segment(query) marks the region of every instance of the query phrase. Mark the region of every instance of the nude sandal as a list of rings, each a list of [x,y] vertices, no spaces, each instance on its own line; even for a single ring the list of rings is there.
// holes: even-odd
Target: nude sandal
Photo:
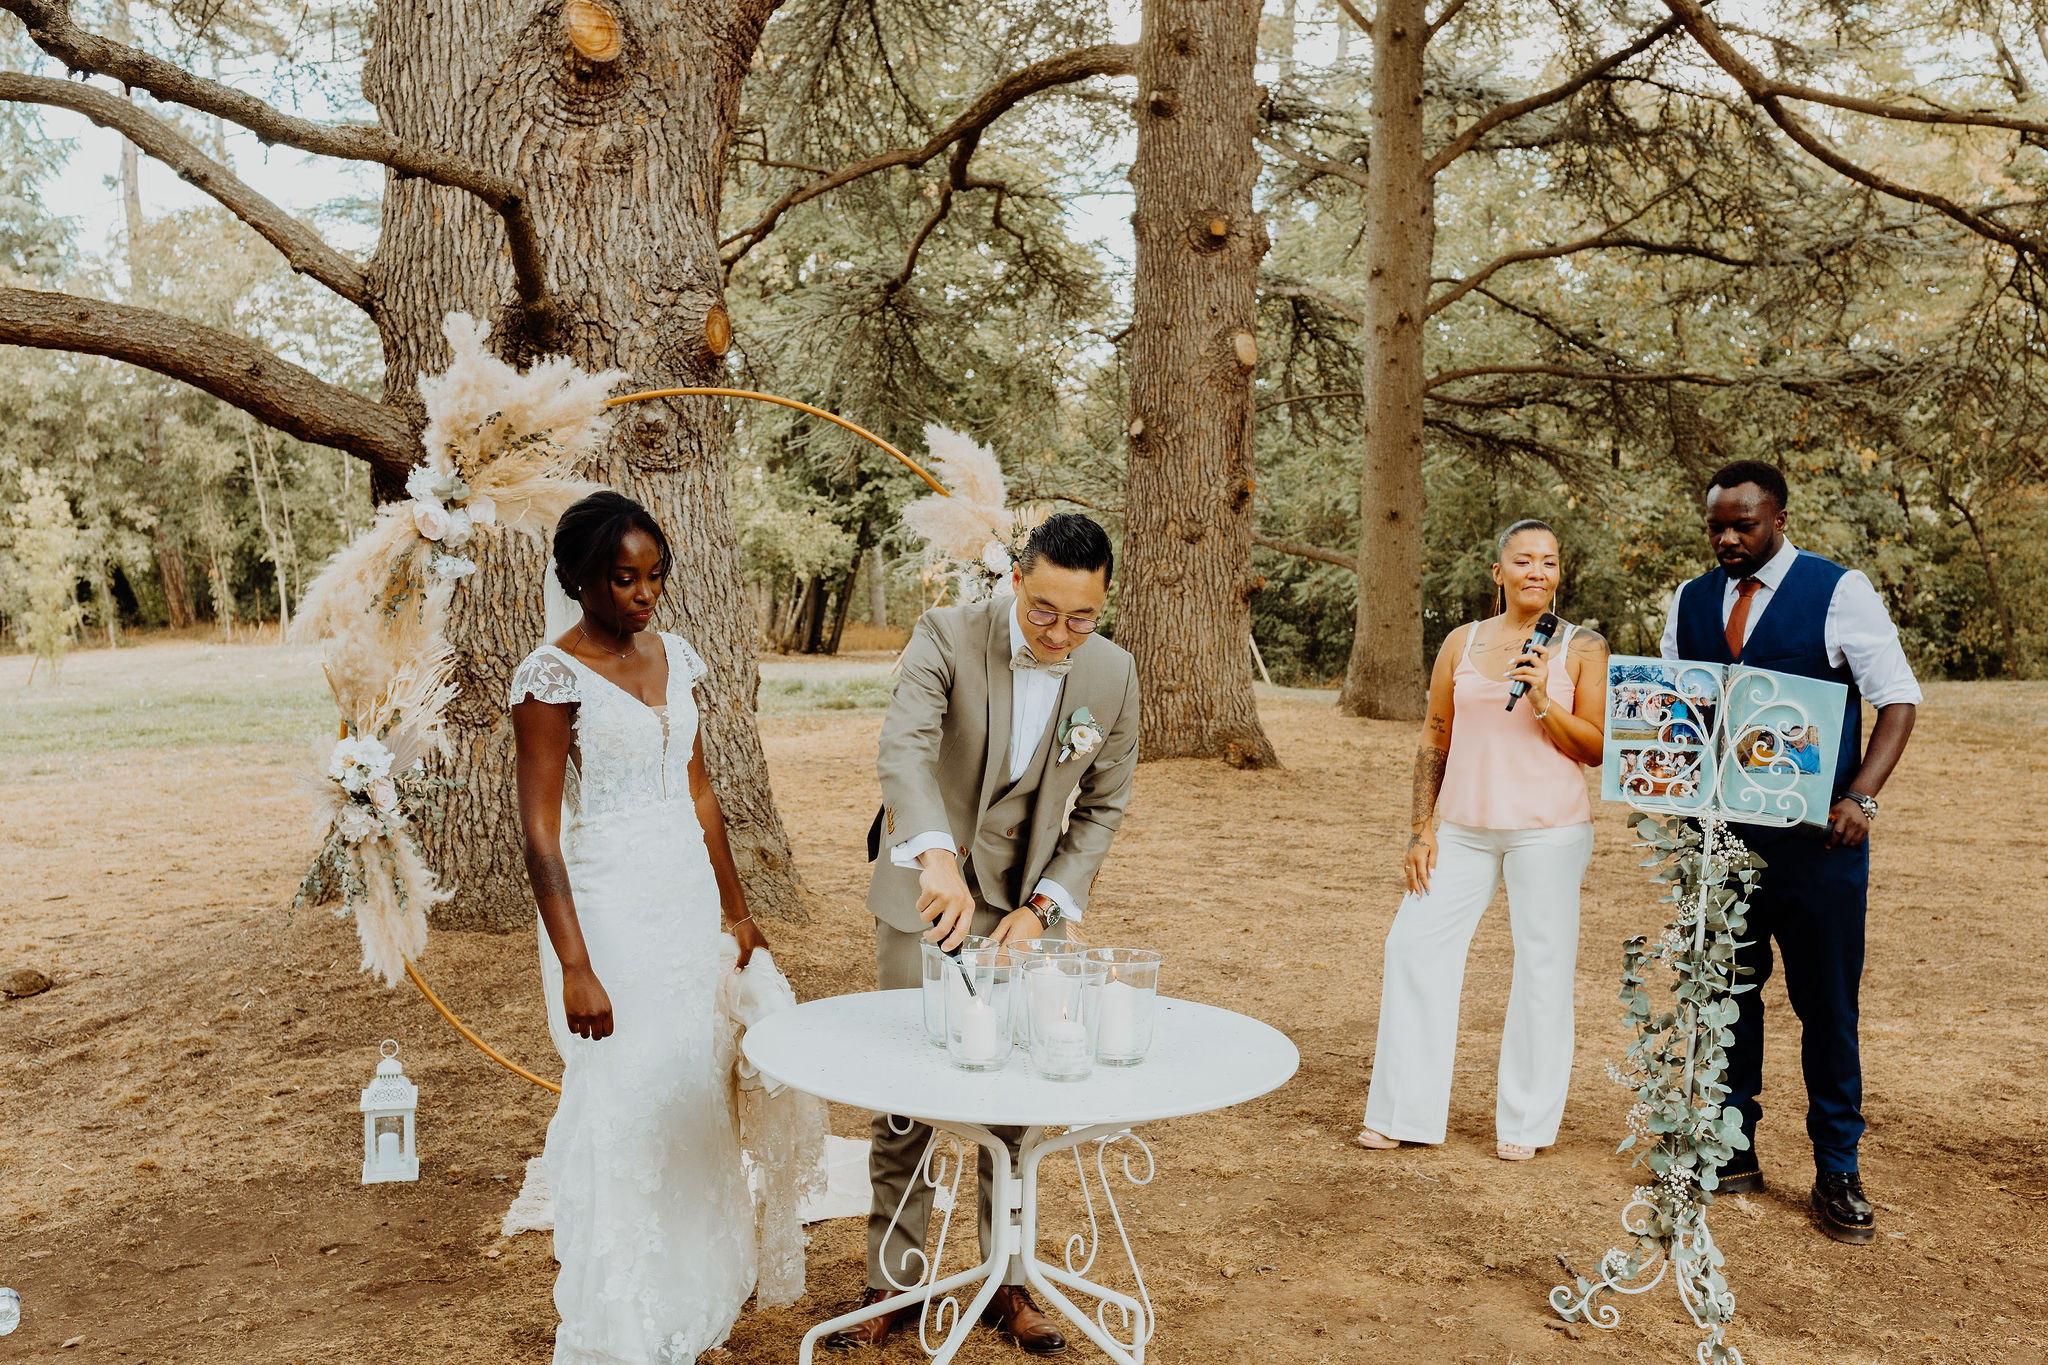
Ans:
[[[1527,1161],[1533,1159],[1538,1149],[1534,1147],[1502,1142],[1496,1142],[1496,1156],[1503,1161]]]
[[[1404,1145],[1398,1140],[1390,1138],[1368,1127],[1361,1127],[1355,1138],[1358,1145],[1373,1150],[1394,1150]]]

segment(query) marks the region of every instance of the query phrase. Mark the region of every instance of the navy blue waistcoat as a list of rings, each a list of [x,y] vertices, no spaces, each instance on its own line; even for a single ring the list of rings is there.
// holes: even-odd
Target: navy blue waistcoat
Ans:
[[[1719,567],[1689,582],[1679,595],[1676,645],[1680,658],[1724,665],[1732,663],[1845,684],[1848,688],[1832,797],[1839,800],[1862,763],[1861,698],[1849,668],[1830,664],[1825,639],[1826,620],[1834,592],[1846,568],[1818,555],[1801,551],[1753,624],[1738,661],[1729,654],[1721,608],[1727,577]]]

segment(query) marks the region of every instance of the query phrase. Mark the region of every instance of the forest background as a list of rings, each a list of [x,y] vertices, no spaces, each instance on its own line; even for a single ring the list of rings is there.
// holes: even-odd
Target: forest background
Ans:
[[[1494,532],[1521,515],[1557,524],[1566,550],[1562,608],[1628,652],[1653,652],[1669,590],[1702,566],[1697,493],[1711,467],[1738,456],[1776,460],[1792,477],[1797,542],[1869,572],[1925,676],[2039,677],[2048,651],[2048,477],[2039,454],[2041,350],[2028,263],[1979,234],[1801,162],[1697,53],[1676,52],[1632,81],[1539,115],[1437,175],[1432,302],[1422,562],[1425,649],[1487,607]],[[1074,83],[1020,104],[982,135],[971,171],[902,165],[783,211],[769,235],[741,236],[791,184],[874,147],[912,142],[1032,51],[1135,36],[1137,16],[1018,0],[977,7],[791,0],[771,17],[745,85],[724,187],[730,381],[838,410],[916,453],[926,421],[954,426],[995,447],[1019,499],[1090,509],[1122,536],[1133,338],[1128,196],[1132,79]],[[369,521],[372,481],[358,459],[273,431],[232,406],[164,377],[88,354],[0,347],[0,648],[50,637],[110,643],[136,628],[274,629],[327,557]],[[1256,205],[1272,245],[1258,266],[1253,633],[1276,682],[1327,686],[1343,678],[1357,619],[1361,397],[1370,18],[1342,0],[1270,0],[1259,24]],[[384,369],[376,329],[216,204],[164,210],[142,194],[143,162],[127,144],[100,200],[123,211],[65,216],[63,178],[97,170],[33,103],[0,103],[0,272],[8,284],[144,305],[250,337],[334,384],[376,398]],[[741,406],[728,413],[731,501],[762,648],[809,653],[890,641],[943,592],[896,521],[917,481],[859,441],[789,413]],[[1854,88],[2025,111],[2048,76],[2048,30],[2027,6],[1892,6],[1884,24],[1854,29],[1822,5],[1772,16],[1825,39],[1797,58]],[[361,93],[367,7],[113,3],[80,19],[319,118],[373,119]],[[1425,75],[1433,126],[1558,76],[1621,10],[1451,5]],[[2031,134],[1985,141],[1945,127],[1887,121],[1850,129],[1863,160],[2032,212],[2048,162]],[[344,243],[378,221],[377,180],[355,175],[300,216]],[[135,95],[226,164],[237,160],[221,121]],[[11,16],[0,67],[58,75]]]

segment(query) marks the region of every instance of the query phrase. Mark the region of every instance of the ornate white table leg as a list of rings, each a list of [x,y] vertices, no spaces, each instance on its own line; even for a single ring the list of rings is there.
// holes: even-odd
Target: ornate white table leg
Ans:
[[[917,1278],[906,1283],[885,1263],[882,1270],[891,1287],[902,1293],[817,1325],[806,1334],[798,1354],[801,1365],[810,1365],[817,1342],[834,1332],[919,1303],[919,1343],[936,1365],[950,1361],[1000,1284],[1003,1271],[1018,1248],[1018,1230],[1013,1218],[995,1218],[990,1255],[977,1266],[939,1278],[964,1166],[962,1139],[991,1151],[998,1195],[1015,1184],[1007,1145],[984,1128],[965,1124],[935,1124],[915,1175],[891,1217],[890,1229],[893,1233],[918,1179],[933,1191],[933,1209],[942,1216],[937,1241],[929,1255],[920,1247],[906,1253],[905,1272],[912,1268],[908,1258],[916,1257]],[[980,1280],[981,1286],[965,1310],[953,1291]],[[938,1346],[930,1344],[933,1331],[943,1338]]]
[[[1100,1125],[1071,1131],[1056,1139],[1028,1141],[1022,1153],[1024,1265],[1026,1280],[1118,1365],[1141,1365],[1155,1324],[1148,1293],[1114,1194],[1105,1159],[1111,1147],[1128,1141],[1137,1151],[1120,1153],[1124,1180],[1135,1186],[1149,1183],[1154,1173],[1150,1148],[1123,1126]],[[1089,1224],[1088,1234],[1070,1234],[1062,1249],[1062,1266],[1042,1262],[1036,1257],[1038,1168],[1045,1155],[1073,1149]],[[1094,1180],[1116,1229],[1123,1255],[1137,1285],[1137,1298],[1085,1278],[1097,1261],[1101,1236],[1091,1178],[1081,1152],[1084,1145],[1094,1144]],[[1061,1288],[1098,1300],[1094,1315],[1085,1314]],[[1132,1157],[1143,1154],[1143,1175],[1132,1168]],[[1114,1327],[1107,1316],[1113,1308],[1118,1316]]]

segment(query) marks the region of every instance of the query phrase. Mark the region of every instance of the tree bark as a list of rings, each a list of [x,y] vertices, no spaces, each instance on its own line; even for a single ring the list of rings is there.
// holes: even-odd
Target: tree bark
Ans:
[[[1421,569],[1425,498],[1422,478],[1425,392],[1423,325],[1427,309],[1434,241],[1433,180],[1425,154],[1424,55],[1427,34],[1424,0],[1384,0],[1374,16],[1370,183],[1366,190],[1364,323],[1361,354],[1365,390],[1357,617],[1353,646],[1338,706],[1346,714],[1387,719],[1420,720],[1426,705]]]
[[[448,361],[440,323],[453,310],[493,319],[499,352],[518,365],[558,350],[589,370],[618,366],[641,388],[715,384],[724,366],[704,324],[723,299],[716,230],[726,153],[741,86],[773,0],[610,0],[623,45],[611,60],[588,60],[574,50],[557,4],[510,11],[487,0],[398,0],[379,9],[378,40],[365,70],[365,92],[396,143],[452,155],[522,183],[555,306],[553,336],[531,335],[498,214],[472,194],[397,174],[387,181],[381,240],[369,271],[379,283],[388,400],[421,424],[415,381]],[[801,917],[799,888],[750,707],[756,684],[751,622],[722,464],[726,420],[718,400],[691,397],[638,404],[621,412],[609,444],[584,472],[647,505],[679,553],[657,624],[689,638],[710,667],[699,691],[707,759],[753,910],[764,916]],[[426,838],[428,855],[456,890],[435,921],[446,927],[510,928],[532,920],[518,832],[506,690],[512,669],[540,641],[542,548],[504,538],[488,547],[488,565],[458,586],[449,626],[461,691],[448,713],[453,758],[444,820]]]
[[[1117,637],[1135,658],[1141,690],[1140,757],[1220,756],[1238,766],[1265,767],[1278,761],[1259,721],[1252,686],[1249,597],[1263,585],[1250,564],[1254,479],[1252,374],[1256,364],[1256,269],[1270,242],[1251,200],[1260,165],[1255,142],[1259,97],[1254,78],[1261,5],[1255,0],[1147,0],[1138,57],[1137,149],[1131,173],[1136,247],[1124,567]]]

